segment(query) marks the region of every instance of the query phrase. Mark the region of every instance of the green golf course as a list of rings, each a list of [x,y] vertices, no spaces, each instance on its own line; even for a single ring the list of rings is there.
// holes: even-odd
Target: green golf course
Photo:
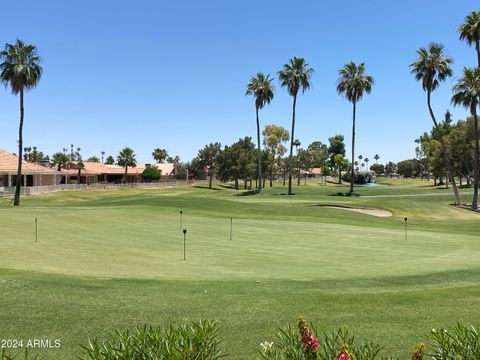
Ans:
[[[278,328],[295,322],[300,313],[326,331],[345,325],[360,338],[375,339],[386,347],[393,356],[408,358],[415,345],[433,328],[453,325],[458,321],[477,324],[480,305],[480,214],[453,207],[451,189],[436,187],[429,181],[382,179],[382,186],[356,187],[357,196],[341,196],[349,187],[330,183],[325,186],[318,180],[295,186],[293,196],[286,196],[286,188],[277,185],[258,194],[244,190],[235,191],[227,184],[216,184],[212,190],[201,184],[191,186],[151,189],[94,190],[55,193],[25,197],[21,207],[8,206],[10,199],[0,197],[0,339],[61,339],[62,348],[39,351],[49,359],[75,359],[90,337],[103,339],[115,330],[146,324],[168,324],[203,319],[217,319],[220,324],[223,349],[230,359],[254,359],[262,341],[274,340]],[[338,205],[389,211],[393,216],[381,217],[326,206]],[[460,189],[465,202],[471,201],[471,189]],[[187,229],[184,261],[183,229]]]

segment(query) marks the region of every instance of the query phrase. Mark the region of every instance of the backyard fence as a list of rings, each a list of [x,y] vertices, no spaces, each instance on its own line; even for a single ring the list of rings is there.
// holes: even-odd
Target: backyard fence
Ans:
[[[195,183],[204,183],[204,180],[197,181],[189,180],[190,181],[182,180],[174,180],[170,181],[163,181],[147,183],[131,183],[115,184],[105,183],[83,184],[64,184],[43,186],[25,187],[21,187],[21,195],[31,195],[62,191],[73,191],[95,189],[109,189],[132,188],[137,188],[141,189],[148,188],[157,188],[179,186],[187,185]],[[0,188],[0,196],[12,196],[15,192],[15,187],[11,187],[7,188]]]

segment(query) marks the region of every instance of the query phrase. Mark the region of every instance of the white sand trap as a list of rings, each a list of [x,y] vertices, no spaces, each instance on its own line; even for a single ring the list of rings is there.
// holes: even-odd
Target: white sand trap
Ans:
[[[356,212],[365,214],[378,217],[388,217],[392,216],[392,213],[386,210],[381,209],[365,208],[360,208],[352,207],[341,205],[316,205],[318,206],[326,208],[330,208],[344,210]]]

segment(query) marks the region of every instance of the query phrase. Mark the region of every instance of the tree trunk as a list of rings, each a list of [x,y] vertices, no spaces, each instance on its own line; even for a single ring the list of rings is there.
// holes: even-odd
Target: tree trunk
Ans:
[[[235,190],[239,190],[238,178],[235,178]]]
[[[339,182],[337,183],[341,184],[342,184],[342,182],[341,173],[342,175],[341,170],[340,167],[338,172],[339,174]]]
[[[431,100],[430,102],[431,92],[427,90],[427,104],[429,112],[435,127],[439,133],[440,141],[441,146],[445,161],[447,165],[449,175],[451,179],[452,183],[452,188],[454,193],[455,201],[455,206],[462,206],[462,202],[458,192],[453,172],[450,163],[449,157],[447,151],[446,145],[439,127],[432,109],[431,106]]]
[[[270,170],[270,187],[273,187],[273,174],[275,162],[276,153],[274,149],[272,152],[272,160]]]
[[[127,183],[128,167],[129,166],[125,166],[124,181],[124,183]]]
[[[474,192],[472,202],[472,209],[477,210],[478,208],[478,195],[479,185],[480,167],[479,158],[480,154],[479,143],[479,139],[478,118],[476,108],[476,104],[472,109],[472,114],[474,118],[474,125],[475,145],[474,178]]]
[[[295,94],[293,98],[292,120],[291,138],[289,160],[289,171],[288,178],[289,176],[288,191],[288,195],[292,195],[292,185],[293,163],[293,152],[295,121],[295,113],[297,94]]]
[[[256,107],[256,116],[257,136],[257,142],[258,150],[257,148],[258,154],[258,182],[257,184],[259,191],[262,187],[262,165],[261,167],[262,161],[262,155],[260,145],[260,132],[259,113],[259,109],[257,105]]]
[[[24,92],[22,88],[20,91],[20,112],[19,135],[18,146],[19,148],[17,173],[16,186],[14,198],[14,206],[20,206],[20,196],[21,186],[22,174],[23,142],[23,134],[24,112]]]
[[[213,188],[212,187],[212,185],[213,173],[210,173],[209,178],[209,189]]]
[[[355,156],[355,132],[356,112],[356,101],[353,102],[352,124],[352,146],[351,153],[352,159],[351,170],[350,191],[350,193],[353,193],[354,189],[354,184]]]
[[[77,179],[78,177],[77,181],[78,179],[78,184],[82,183],[81,182],[81,169],[78,169]]]
[[[480,41],[478,40],[476,40],[476,44],[477,60],[477,66],[480,67]]]

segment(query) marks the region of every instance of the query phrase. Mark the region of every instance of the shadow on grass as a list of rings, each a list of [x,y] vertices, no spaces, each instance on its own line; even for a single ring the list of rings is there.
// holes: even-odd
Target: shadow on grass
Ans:
[[[214,190],[218,191],[223,189],[215,188],[216,187],[209,188],[207,184],[206,186],[200,185],[195,185],[192,187],[200,189],[212,190]]]
[[[250,189],[252,190],[243,191],[240,193],[233,195],[236,196],[253,196],[259,194],[260,194],[261,191],[258,189]]]
[[[353,192],[354,193],[346,192],[347,193],[342,192],[338,192],[336,193],[331,194],[328,196],[332,196],[347,197],[356,197],[360,196],[360,194]]]
[[[234,185],[232,184],[220,184],[217,186],[227,189],[235,189]]]

